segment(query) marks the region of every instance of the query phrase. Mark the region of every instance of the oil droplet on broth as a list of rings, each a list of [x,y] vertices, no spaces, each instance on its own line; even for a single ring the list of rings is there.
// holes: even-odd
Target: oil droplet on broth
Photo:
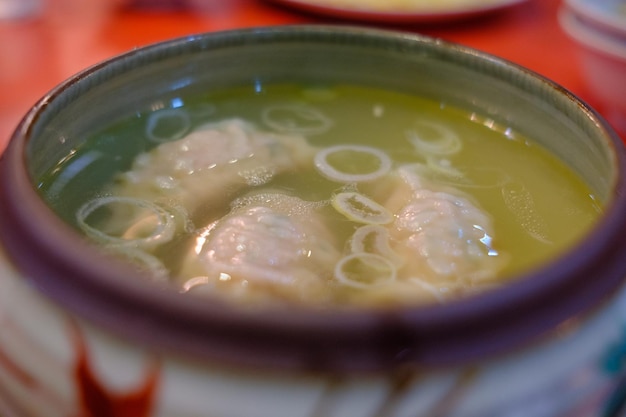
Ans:
[[[541,242],[547,244],[552,244],[551,240],[547,237],[546,232],[547,229],[545,220],[537,210],[535,206],[534,198],[527,188],[522,183],[516,182],[507,182],[502,188],[501,193],[505,204],[521,227],[528,235]]]

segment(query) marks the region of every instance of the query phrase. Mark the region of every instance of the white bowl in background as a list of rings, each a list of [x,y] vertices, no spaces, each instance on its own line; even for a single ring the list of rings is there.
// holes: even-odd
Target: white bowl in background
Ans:
[[[606,8],[610,1],[594,3],[577,0],[569,0],[561,10],[559,16],[560,25],[563,29],[579,46],[579,58],[588,88],[601,107],[600,110],[621,134],[626,137],[626,16],[620,17],[610,14],[610,9]],[[601,8],[599,4],[605,4],[605,8]]]
[[[623,0],[564,0],[565,5],[586,23],[592,25],[603,32],[609,32],[622,37],[622,42],[626,42],[626,2]]]

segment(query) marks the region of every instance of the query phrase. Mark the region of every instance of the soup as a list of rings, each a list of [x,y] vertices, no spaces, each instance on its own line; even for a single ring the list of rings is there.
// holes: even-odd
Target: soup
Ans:
[[[148,271],[152,282],[186,293],[217,295],[249,305],[269,305],[273,303],[302,303],[318,306],[379,306],[441,303],[496,287],[560,254],[582,237],[602,211],[586,184],[553,155],[508,127],[471,112],[402,93],[350,85],[310,86],[277,84],[225,90],[154,103],[153,107],[108,127],[65,156],[41,181],[40,190],[55,210],[90,239]]]

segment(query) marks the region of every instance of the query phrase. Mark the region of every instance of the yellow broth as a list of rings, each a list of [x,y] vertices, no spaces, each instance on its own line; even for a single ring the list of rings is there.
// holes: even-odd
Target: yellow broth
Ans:
[[[41,181],[40,190],[59,215],[113,252],[138,261],[139,266],[153,272],[155,282],[171,284],[180,292],[218,294],[253,305],[279,302],[318,305],[380,305],[442,302],[492,288],[561,254],[579,240],[602,212],[589,188],[570,168],[529,138],[479,114],[402,93],[350,85],[308,86],[280,84],[231,89],[171,100],[107,128],[67,155]],[[424,220],[422,199],[431,198],[428,208],[448,213],[465,213],[467,219]],[[355,250],[355,232],[365,226],[375,231]],[[461,222],[456,242],[454,232],[428,248],[440,229],[451,231]],[[483,219],[490,231],[482,237],[466,237],[482,229],[473,219]],[[410,216],[409,230],[399,231],[402,216]],[[211,238],[230,246],[222,252],[219,244],[205,248]],[[475,255],[465,267],[463,250]],[[483,274],[475,269],[484,263],[492,269]],[[440,251],[450,250],[450,266]],[[293,232],[294,245],[282,236]],[[291,155],[299,160],[273,162]],[[427,239],[417,235],[430,226]],[[335,168],[325,173],[318,165]],[[259,221],[273,222],[259,229]],[[276,202],[264,204],[276,194]],[[380,176],[361,175],[380,171]],[[194,135],[201,139],[184,142]]]

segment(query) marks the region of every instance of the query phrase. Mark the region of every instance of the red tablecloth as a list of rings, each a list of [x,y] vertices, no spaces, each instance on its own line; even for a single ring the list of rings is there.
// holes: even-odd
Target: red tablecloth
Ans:
[[[58,83],[82,69],[104,59],[140,46],[174,37],[201,32],[253,26],[302,23],[323,23],[356,24],[306,14],[259,0],[193,0],[204,7],[198,9],[162,10],[114,6],[115,0],[44,0],[43,9],[38,16],[20,20],[0,20],[0,150],[4,147],[11,133],[22,116],[35,101]],[[562,0],[531,0],[509,9],[468,21],[441,24],[414,23],[407,25],[387,27],[430,35],[463,44],[502,57],[529,68],[559,83],[602,112],[585,87],[581,72],[576,63],[576,46],[560,29],[557,22],[557,12]],[[375,25],[362,22],[358,25]]]

